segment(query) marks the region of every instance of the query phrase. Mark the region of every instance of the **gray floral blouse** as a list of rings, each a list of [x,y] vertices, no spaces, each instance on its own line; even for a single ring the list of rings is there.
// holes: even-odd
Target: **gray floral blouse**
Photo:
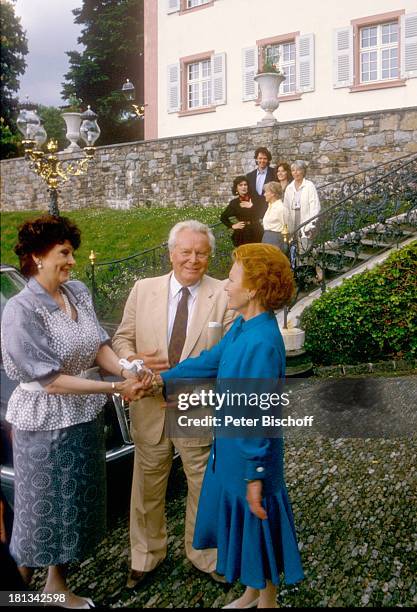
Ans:
[[[109,336],[98,323],[88,289],[80,281],[68,281],[61,286],[77,313],[77,319],[73,320],[64,312],[36,280],[32,277],[25,288],[17,295],[9,300],[4,309],[2,320],[2,353],[5,370],[8,377],[22,383],[37,382],[44,386],[53,381],[59,374],[78,375],[93,365],[97,352],[102,344],[109,342]],[[71,394],[49,394],[45,391],[27,390],[18,385],[12,394],[8,404],[6,419],[17,428],[23,430],[54,430],[93,420],[100,412],[107,398],[102,394],[77,395]]]

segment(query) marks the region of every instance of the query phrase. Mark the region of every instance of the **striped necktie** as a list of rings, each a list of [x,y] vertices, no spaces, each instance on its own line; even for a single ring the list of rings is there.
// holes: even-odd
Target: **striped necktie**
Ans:
[[[190,292],[187,287],[182,287],[181,291],[182,295],[178,304],[175,318],[171,336],[168,349],[168,358],[171,367],[174,367],[179,362],[184,345],[186,337],[188,317],[188,299]]]

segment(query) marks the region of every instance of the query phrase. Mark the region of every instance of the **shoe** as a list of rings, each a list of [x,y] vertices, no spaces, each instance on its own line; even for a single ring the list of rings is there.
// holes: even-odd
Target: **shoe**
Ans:
[[[126,588],[131,589],[133,589],[137,587],[140,583],[144,581],[151,572],[149,571],[144,571],[130,570],[126,583]]]
[[[131,589],[135,588],[147,578],[150,574],[156,570],[158,566],[162,563],[163,560],[160,560],[157,564],[152,570],[146,571],[140,571],[131,569],[128,576],[126,583],[126,588]]]
[[[224,576],[220,574],[219,574],[215,571],[213,571],[209,573],[210,576],[215,582],[224,584],[228,582]]]
[[[243,609],[256,608],[258,604],[259,600],[259,597],[254,600],[245,606],[241,607],[236,605],[236,602],[241,598],[238,598],[222,608],[223,609]]]

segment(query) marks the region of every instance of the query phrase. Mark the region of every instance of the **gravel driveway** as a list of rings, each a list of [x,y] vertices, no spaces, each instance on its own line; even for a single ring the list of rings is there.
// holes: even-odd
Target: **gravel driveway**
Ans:
[[[363,607],[390,606],[413,607],[417,606],[417,480],[416,475],[417,433],[410,431],[409,435],[398,439],[378,438],[326,438],[320,435],[302,439],[292,437],[286,440],[286,479],[293,506],[306,579],[297,586],[280,585],[279,592],[279,605],[291,607]],[[223,606],[243,590],[241,585],[219,585],[193,568],[183,555],[182,538],[184,526],[185,488],[184,475],[179,467],[172,484],[167,509],[169,532],[169,548],[167,560],[134,592],[125,589],[128,555],[128,525],[127,514],[117,520],[93,557],[72,568],[70,585],[77,593],[91,596],[98,605],[109,607],[162,608],[181,608],[186,607],[217,608]],[[42,588],[44,572],[38,571],[35,580],[35,588]]]

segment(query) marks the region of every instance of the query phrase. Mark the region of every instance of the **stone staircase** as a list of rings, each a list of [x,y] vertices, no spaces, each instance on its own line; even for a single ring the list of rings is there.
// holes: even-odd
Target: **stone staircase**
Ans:
[[[413,236],[417,239],[417,210],[409,215],[403,214],[387,219],[386,223],[380,223],[372,224],[362,229],[359,237],[353,232],[335,240],[325,241],[324,246],[324,268],[330,278],[335,275],[344,274],[356,266],[371,259],[385,250],[397,247],[403,242]],[[304,260],[306,264],[313,265],[315,259],[311,257]]]
[[[326,193],[320,193],[322,212],[298,227],[290,240],[290,260],[296,279],[297,293],[291,308],[280,311],[277,316],[287,349],[287,376],[303,376],[312,371],[312,365],[303,348],[304,332],[297,327],[303,310],[319,297],[321,293],[342,283],[344,279],[364,271],[383,261],[391,251],[417,239],[417,155],[413,154],[355,175],[347,183],[341,178],[338,193],[336,184],[331,184],[331,199],[326,201]],[[316,232],[306,252],[299,255],[297,251],[303,226],[316,220]],[[338,201],[337,193],[345,196]],[[332,203],[334,197],[337,204]]]
[[[290,257],[297,281],[298,291],[297,299],[301,298],[317,284],[316,276],[318,268],[322,270],[321,288],[324,291],[328,282],[384,252],[412,237],[417,237],[417,154],[412,154],[319,188],[322,207],[320,214],[306,221],[295,230],[290,243]],[[305,224],[316,221],[317,231],[307,251],[299,255],[297,251],[300,233]],[[337,193],[345,196],[338,200]]]

